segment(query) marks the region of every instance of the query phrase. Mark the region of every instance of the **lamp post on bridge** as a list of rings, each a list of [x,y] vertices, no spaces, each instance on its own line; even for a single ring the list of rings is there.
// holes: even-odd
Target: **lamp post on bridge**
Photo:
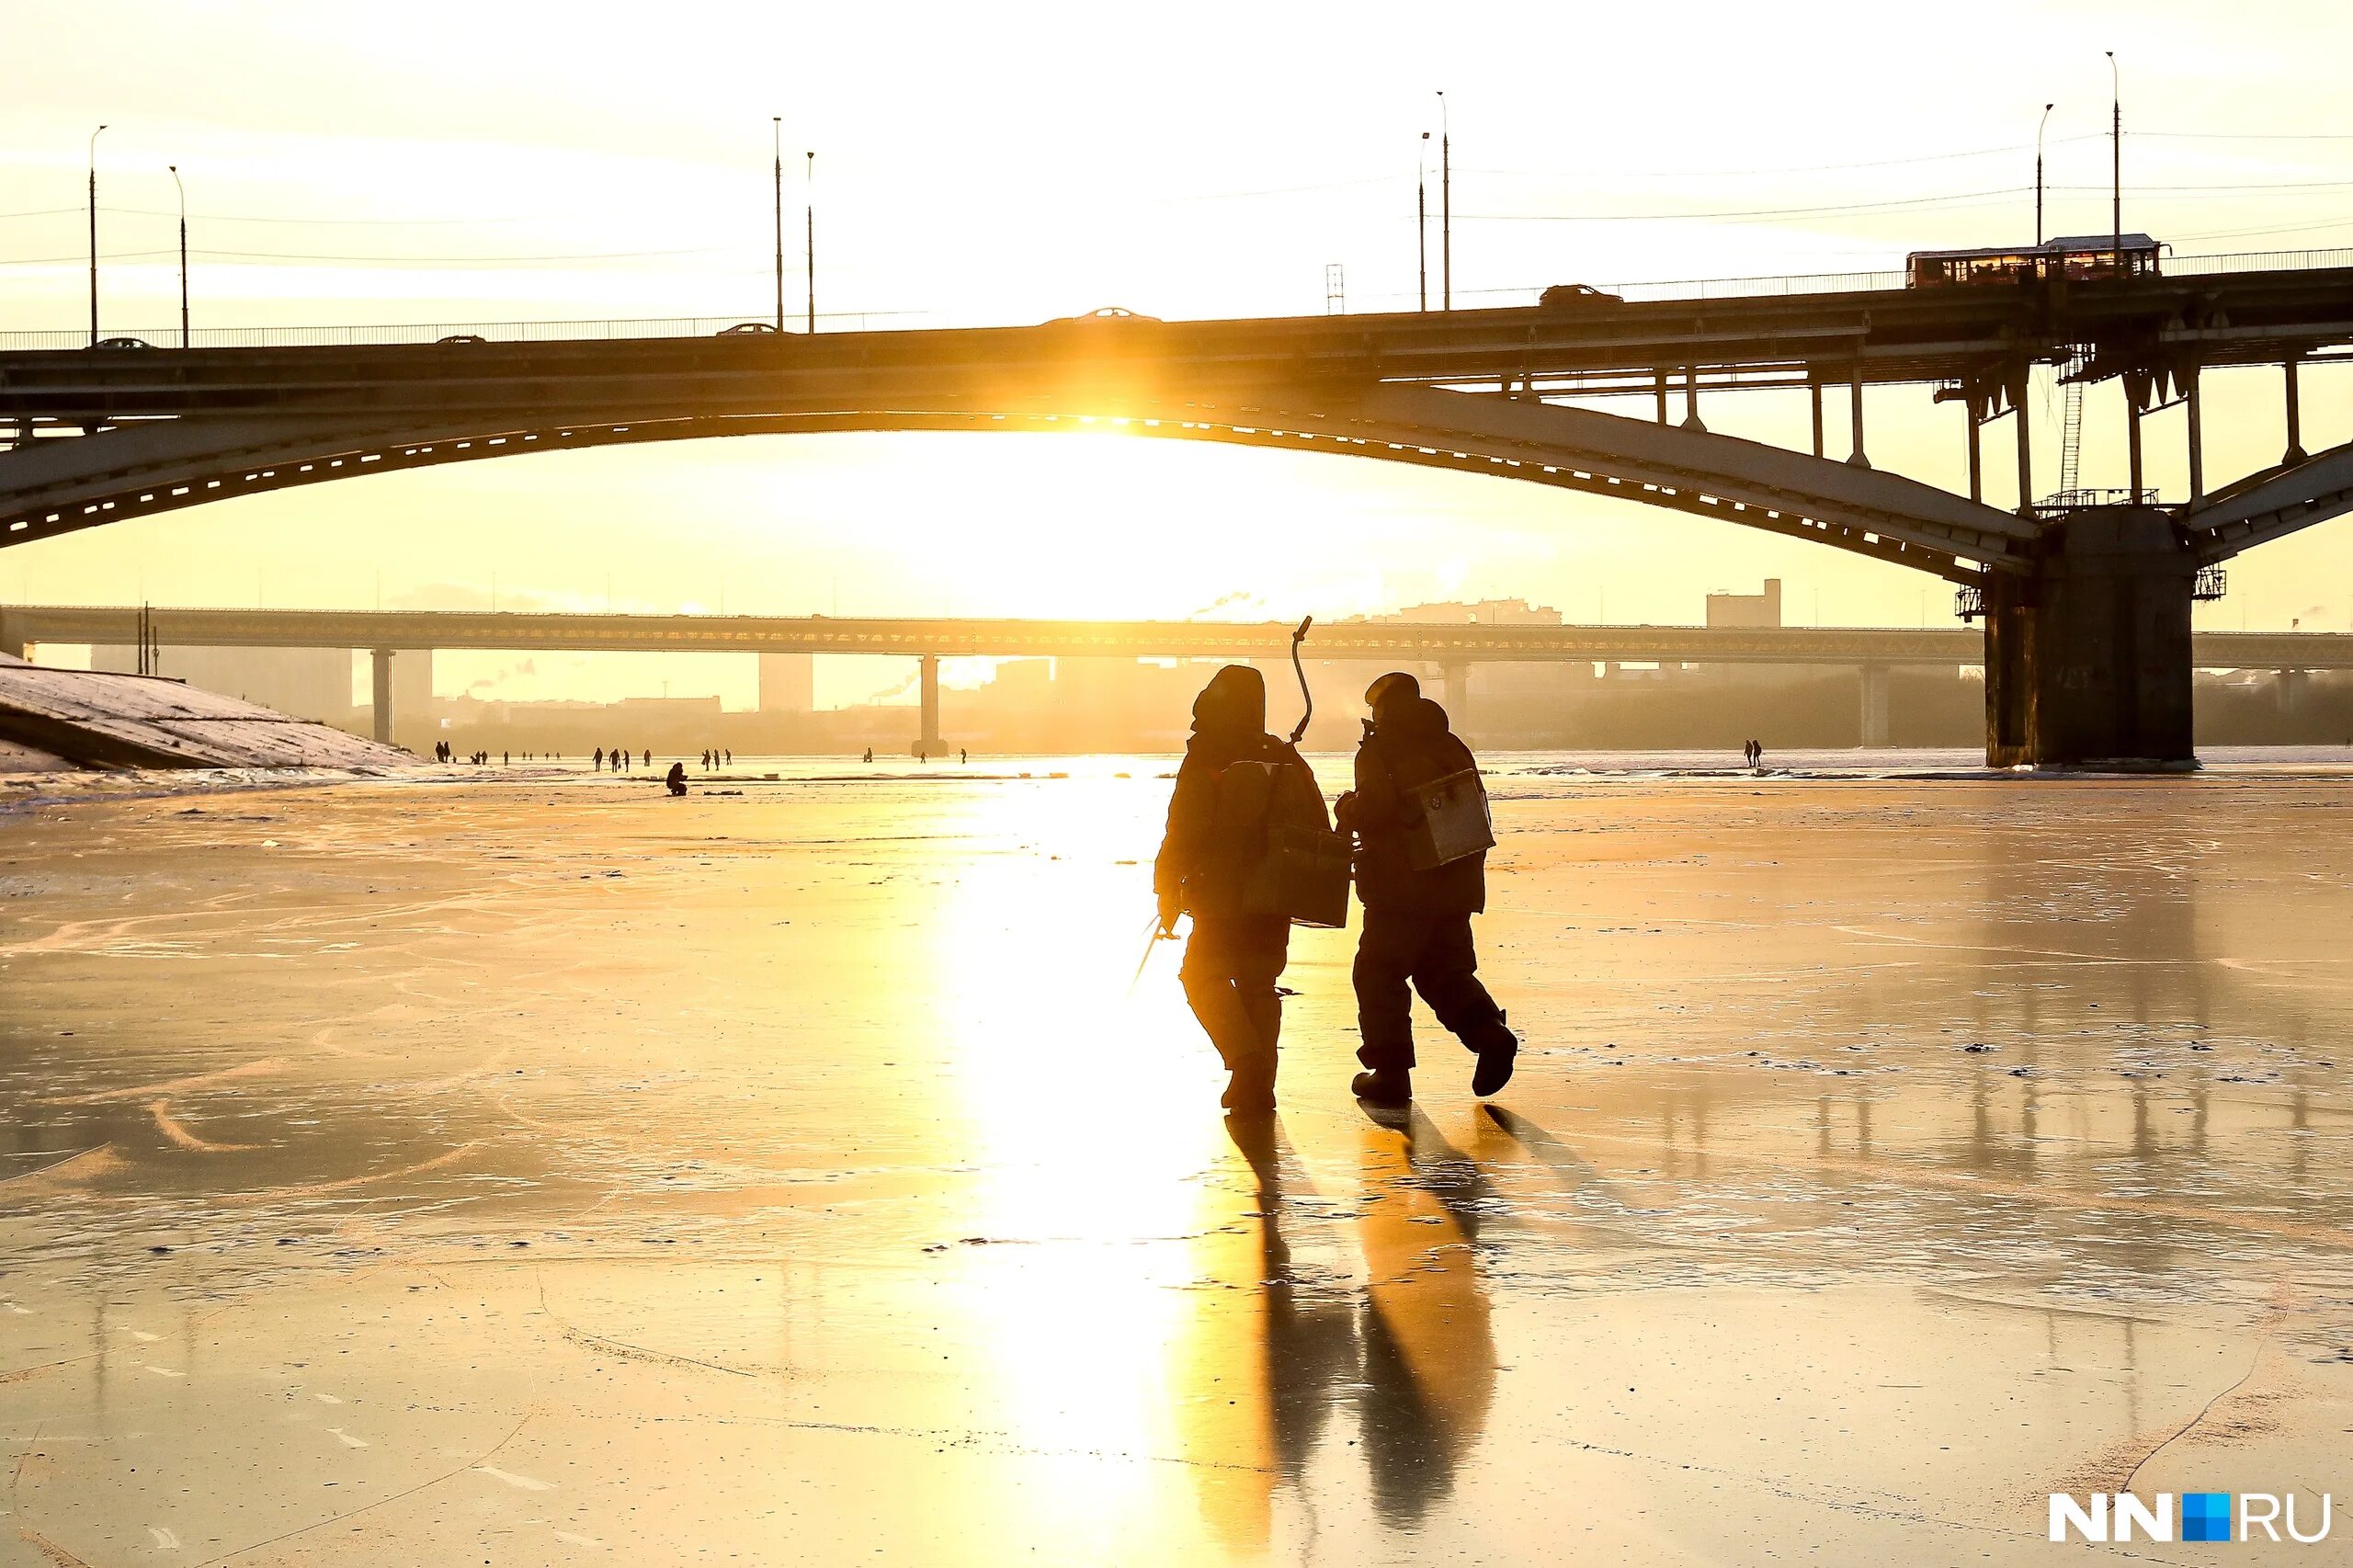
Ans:
[[[805,152],[805,182],[804,234],[807,288],[806,331],[813,335],[816,329],[816,315],[814,304],[813,195],[813,169],[814,151]]]
[[[2112,210],[2111,222],[2112,266],[2120,276],[2122,271],[2120,210],[2120,78],[2113,50],[2105,53],[2111,68],[2112,86]]]
[[[184,187],[176,165],[166,165],[173,176],[178,196],[179,213],[178,233],[180,285],[180,346],[184,350],[189,347],[189,280],[188,277],[187,210]]]
[[[774,205],[774,280],[775,284],[774,327],[780,335],[783,330],[784,310],[784,255],[781,172],[780,117],[772,117],[772,165]]]
[[[95,347],[99,339],[97,256],[95,147],[97,137],[108,128],[102,123],[91,133],[88,145],[88,216],[89,258],[88,278],[89,293],[89,345]]]
[[[2044,137],[2049,116],[2055,105],[2047,102],[2039,123],[2036,149],[2035,212],[2035,244],[2039,250],[2044,241]]]
[[[1418,309],[1426,313],[1427,307],[1427,145],[1431,134],[1425,130],[1420,136],[1420,146],[1417,151],[1417,210],[1416,215],[1417,239]]]
[[[1441,241],[1442,309],[1449,313],[1451,310],[1450,219],[1450,122],[1443,89],[1437,92],[1441,112]]]

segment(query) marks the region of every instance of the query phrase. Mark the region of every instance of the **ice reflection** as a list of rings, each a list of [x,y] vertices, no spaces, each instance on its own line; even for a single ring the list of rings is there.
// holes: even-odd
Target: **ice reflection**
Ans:
[[[1418,1115],[1359,1130],[1344,1195],[1324,1195],[1276,1118],[1233,1118],[1226,1128],[1243,1168],[1211,1189],[1205,1233],[1194,1247],[1201,1277],[1196,1302],[1171,1351],[1171,1415],[1206,1518],[1226,1548],[1253,1554],[1275,1540],[1278,1495],[1291,1494],[1311,1531],[1319,1489],[1309,1478],[1319,1447],[1361,1473],[1323,1476],[1346,1494],[1369,1494],[1377,1520],[1391,1529],[1412,1529],[1446,1500],[1480,1438],[1495,1392],[1495,1349],[1475,1244],[1482,1210],[1491,1203],[1481,1170]]]

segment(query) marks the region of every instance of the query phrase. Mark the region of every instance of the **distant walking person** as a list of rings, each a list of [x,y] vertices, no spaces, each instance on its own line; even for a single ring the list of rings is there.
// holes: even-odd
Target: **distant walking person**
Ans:
[[[1357,835],[1356,879],[1364,921],[1353,971],[1361,1038],[1358,1058],[1367,1070],[1354,1078],[1353,1092],[1368,1103],[1399,1108],[1409,1102],[1415,1057],[1409,982],[1448,1029],[1479,1058],[1472,1087],[1481,1096],[1499,1092],[1512,1075],[1518,1043],[1500,1008],[1478,979],[1471,916],[1484,910],[1483,848],[1431,863],[1427,812],[1417,793],[1449,777],[1476,770],[1468,746],[1450,733],[1443,708],[1420,695],[1415,677],[1399,671],[1381,676],[1365,694],[1373,713],[1355,760],[1355,789],[1339,802],[1339,825]]]
[[[599,772],[603,771],[605,763],[605,755],[603,749],[600,745],[594,754],[593,762],[594,768]]]
[[[1193,924],[1179,974],[1188,1003],[1231,1074],[1222,1103],[1232,1111],[1262,1113],[1274,1108],[1281,1004],[1275,985],[1286,965],[1290,921],[1286,915],[1245,914],[1244,878],[1260,856],[1270,801],[1280,788],[1314,790],[1313,778],[1294,746],[1265,731],[1266,692],[1263,676],[1249,665],[1227,665],[1215,675],[1193,704],[1193,733],[1176,776],[1154,872],[1161,931],[1172,935],[1180,914],[1190,914]]]
[[[642,756],[642,761],[643,765],[650,767],[652,763],[652,756],[650,748],[643,751]]]

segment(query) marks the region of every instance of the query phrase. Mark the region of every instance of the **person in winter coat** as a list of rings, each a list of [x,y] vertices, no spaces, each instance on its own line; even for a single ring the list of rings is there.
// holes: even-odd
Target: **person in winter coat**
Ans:
[[[1192,915],[1192,927],[1179,975],[1189,1005],[1232,1076],[1222,1102],[1230,1111],[1264,1112],[1273,1108],[1281,1008],[1276,985],[1287,961],[1289,921],[1284,915],[1245,914],[1243,883],[1262,851],[1269,790],[1282,780],[1313,790],[1313,778],[1293,745],[1266,732],[1266,688],[1261,672],[1244,665],[1220,669],[1193,703],[1193,733],[1176,777],[1154,876],[1162,933],[1172,936],[1180,913]],[[1236,764],[1278,765],[1273,771]]]
[[[1501,1009],[1478,978],[1471,917],[1485,909],[1484,850],[1423,869],[1409,858],[1406,835],[1419,812],[1409,793],[1417,787],[1477,766],[1470,749],[1451,733],[1443,708],[1421,695],[1415,676],[1394,671],[1377,680],[1365,695],[1373,712],[1355,760],[1355,789],[1339,801],[1338,825],[1356,836],[1355,875],[1363,924],[1352,975],[1358,1006],[1361,1072],[1353,1082],[1354,1094],[1369,1103],[1395,1107],[1409,1103],[1415,1056],[1411,1027],[1409,982],[1443,1025],[1478,1057],[1472,1088],[1482,1096],[1498,1092],[1511,1077],[1518,1043]]]

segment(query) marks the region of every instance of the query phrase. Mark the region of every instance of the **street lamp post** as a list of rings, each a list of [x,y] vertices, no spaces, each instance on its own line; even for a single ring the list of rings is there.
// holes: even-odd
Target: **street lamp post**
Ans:
[[[2120,79],[2112,50],[2105,52],[2111,67],[2112,84],[2112,266],[2120,276],[2122,271],[2120,210]]]
[[[1426,313],[1427,307],[1427,176],[1426,164],[1427,145],[1431,134],[1426,131],[1421,133],[1421,146],[1417,153],[1417,230],[1418,309]]]
[[[1441,228],[1442,309],[1449,313],[1451,310],[1450,223],[1450,129],[1444,92],[1440,89],[1437,94],[1441,110]]]
[[[2036,162],[2035,222],[2036,244],[2039,249],[2044,241],[2044,135],[2049,116],[2055,105],[2046,103],[2038,129]]]
[[[180,347],[184,349],[189,347],[189,289],[187,209],[184,186],[176,165],[167,165],[174,178],[179,204],[179,222],[178,227],[180,289]]]
[[[806,257],[807,298],[806,310],[806,331],[813,335],[815,331],[813,222],[813,162],[815,154],[813,150],[805,153],[806,165],[806,202],[804,210],[804,239]]]
[[[97,260],[97,237],[96,187],[95,146],[98,136],[108,127],[102,123],[89,137],[88,169],[89,302],[90,344],[94,347],[99,340]]]
[[[781,179],[780,117],[772,117],[773,175],[775,233],[775,289],[774,326],[779,334],[783,329],[784,309],[784,265],[783,210]]]

